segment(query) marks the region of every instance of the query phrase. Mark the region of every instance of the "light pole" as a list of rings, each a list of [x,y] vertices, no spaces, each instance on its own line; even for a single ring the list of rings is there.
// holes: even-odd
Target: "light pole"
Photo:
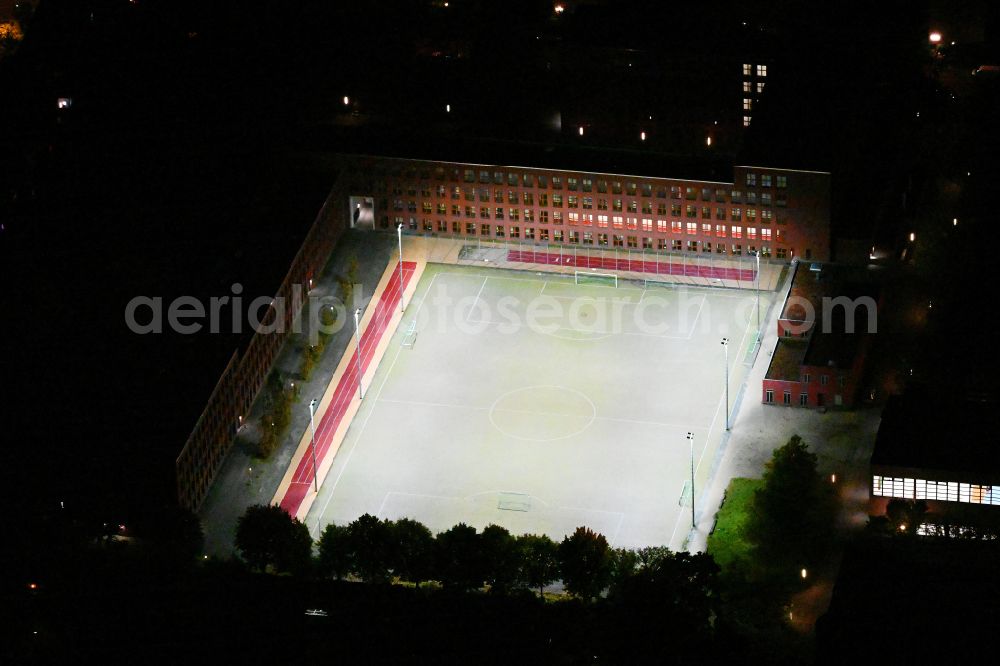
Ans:
[[[403,265],[402,242],[402,231],[403,227],[402,223],[399,223],[397,228],[399,255],[399,270],[400,292],[400,303],[401,313],[405,313],[405,307],[403,299],[404,298],[403,289],[404,285],[403,278]]]
[[[691,526],[694,530],[696,526],[695,517],[695,489],[694,480],[695,470],[694,463],[693,442],[694,436],[692,432],[688,432],[687,437],[690,447],[690,462],[691,484]]]
[[[313,399],[309,404],[311,436],[311,443],[312,459],[314,470],[314,480],[315,492],[318,492],[318,470],[316,458],[315,443],[315,435],[314,416],[317,400]]]
[[[728,359],[728,348],[729,340],[727,337],[723,337],[721,343],[724,349],[725,355],[725,387],[726,409],[726,417],[725,421],[726,425],[726,430],[730,431],[730,424],[729,420],[730,416],[729,399],[729,382]]]
[[[760,342],[761,333],[760,326],[760,303],[759,298],[760,294],[759,290],[760,274],[760,249],[755,252],[756,260],[756,310],[757,330],[757,334],[756,338],[758,343]]]
[[[357,343],[356,356],[358,379],[358,383],[359,399],[363,399],[362,380],[362,370],[360,353],[361,349],[361,341],[359,329],[359,324],[361,309],[357,308],[354,314],[356,341]]]

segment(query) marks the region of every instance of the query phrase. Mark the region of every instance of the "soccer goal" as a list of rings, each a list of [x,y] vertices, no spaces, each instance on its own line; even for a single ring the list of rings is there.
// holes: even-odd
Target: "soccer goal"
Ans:
[[[644,289],[650,289],[657,288],[676,289],[679,283],[671,281],[648,279],[644,279]]]
[[[415,320],[410,322],[401,342],[401,346],[403,347],[412,349],[414,347],[417,337],[416,322]]]
[[[618,275],[609,273],[599,273],[587,271],[574,271],[575,281],[577,285],[600,285],[605,286],[618,287]]]

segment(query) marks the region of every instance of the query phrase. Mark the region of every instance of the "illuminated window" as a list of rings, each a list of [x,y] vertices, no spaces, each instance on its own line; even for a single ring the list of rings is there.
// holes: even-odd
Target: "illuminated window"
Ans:
[[[702,224],[701,227],[701,231],[702,235],[710,236],[712,231],[712,225],[710,224]]]
[[[649,218],[642,218],[642,230],[647,232],[652,230],[653,220]]]
[[[597,227],[608,227],[609,219],[607,215],[597,215]]]
[[[612,224],[614,228],[623,228],[623,216],[613,216],[612,220]]]
[[[509,219],[512,220],[518,220],[519,218],[519,209],[515,208],[510,208],[509,211]]]
[[[689,218],[696,217],[697,215],[697,207],[693,205],[687,205],[685,211],[685,216]]]
[[[667,228],[667,221],[662,219],[658,219],[656,225],[657,223],[657,231],[661,233],[666,232]]]
[[[574,226],[579,224],[579,214],[574,212],[568,213],[568,221],[569,225]],[[598,221],[598,226],[607,226],[606,223],[603,225]]]
[[[732,226],[731,229],[731,235],[733,239],[738,239],[742,238],[742,226]]]
[[[747,238],[751,240],[755,240],[757,236],[757,231],[755,227],[747,227]]]
[[[770,242],[772,239],[772,230],[769,228],[762,228],[760,232],[761,236],[761,240],[765,242]]]
[[[746,76],[750,76],[752,73],[752,64],[743,64],[743,75]]]
[[[751,111],[752,109],[752,99],[750,98],[743,98],[743,103],[742,107],[744,111]]]
[[[761,82],[758,82],[756,86],[756,91],[758,94],[762,93],[764,89],[765,83]]]
[[[688,222],[687,225],[687,235],[696,235],[698,232],[698,224],[695,222]]]
[[[767,65],[757,65],[756,72],[758,77],[767,77]]]
[[[756,177],[756,173],[751,172],[747,172],[745,178],[747,187],[755,187],[757,182]]]
[[[730,219],[733,221],[741,221],[742,217],[741,208],[731,208],[730,213]]]
[[[582,181],[582,190],[586,192],[592,191],[593,183],[592,179],[584,178]]]
[[[779,188],[787,188],[787,176],[781,175],[776,175],[776,186]]]
[[[751,122],[751,116],[748,115],[744,115],[742,119],[742,123],[743,127],[749,127]]]
[[[683,229],[681,221],[671,221],[671,229],[672,233],[682,233],[682,229]]]
[[[569,177],[571,178],[567,178],[567,189],[571,191],[576,191],[578,188],[578,180],[575,178]]]
[[[716,232],[716,236],[723,238],[727,236],[727,230],[726,225],[715,225]]]
[[[746,95],[747,94],[751,93],[753,89],[751,81],[743,81],[743,91]]]

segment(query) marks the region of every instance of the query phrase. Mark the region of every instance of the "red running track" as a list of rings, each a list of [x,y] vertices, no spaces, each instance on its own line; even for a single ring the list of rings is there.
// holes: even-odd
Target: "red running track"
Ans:
[[[358,389],[357,364],[353,356],[336,387],[331,402],[320,418],[316,428],[315,440],[317,465],[321,466],[332,445],[333,437]],[[398,264],[376,306],[374,314],[361,336],[361,354],[362,374],[367,370],[390,320],[395,313],[401,297]],[[294,517],[313,484],[314,473],[312,456],[308,449],[296,468],[290,485],[279,504],[284,510]],[[413,262],[403,262],[404,281],[403,288],[408,284],[417,264]]]
[[[751,282],[755,280],[755,270],[658,262],[654,261],[619,259],[583,256],[578,257],[571,254],[562,254],[513,250],[507,252],[507,261],[569,266],[584,268],[652,273],[662,275],[672,275]]]

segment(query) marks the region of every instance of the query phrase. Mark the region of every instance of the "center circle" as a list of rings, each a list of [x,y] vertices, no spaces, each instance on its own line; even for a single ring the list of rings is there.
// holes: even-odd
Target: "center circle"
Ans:
[[[596,406],[584,393],[569,387],[550,385],[538,385],[516,389],[500,395],[490,407],[489,418],[494,427],[505,435],[519,440],[543,442],[565,439],[577,435],[589,427],[596,418]]]

